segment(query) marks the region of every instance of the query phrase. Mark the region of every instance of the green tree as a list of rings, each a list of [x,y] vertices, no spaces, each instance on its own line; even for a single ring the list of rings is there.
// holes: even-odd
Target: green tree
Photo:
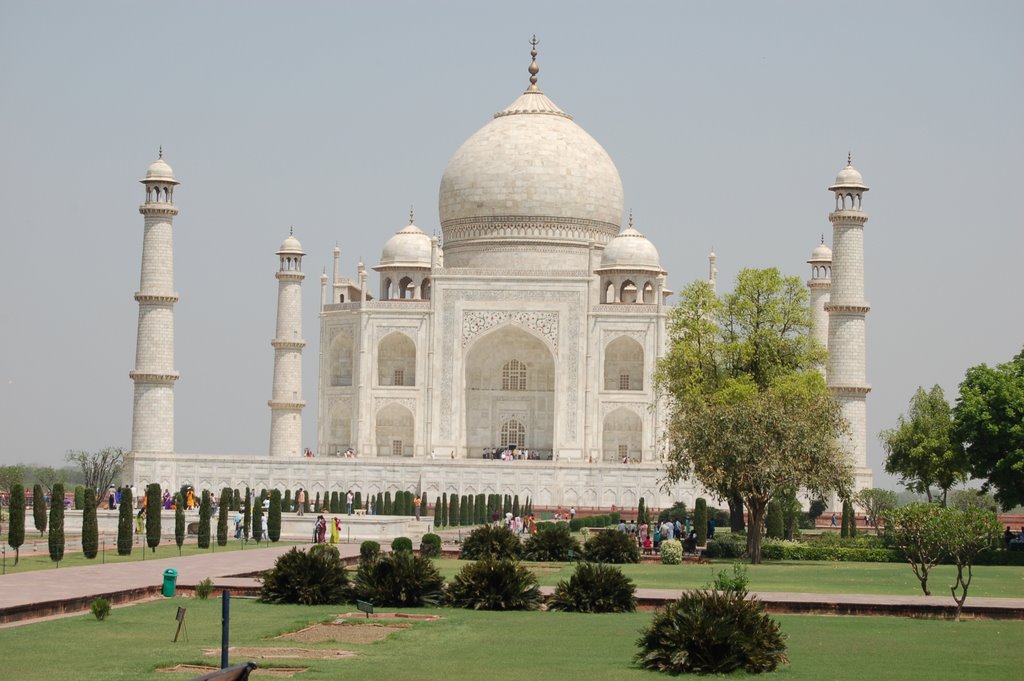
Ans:
[[[82,485],[75,485],[74,490],[74,510],[83,510],[85,503],[85,487]]]
[[[145,521],[147,546],[154,552],[160,541],[161,535],[161,486],[157,483],[150,483],[146,489],[146,510]]]
[[[41,535],[46,531],[47,525],[47,511],[45,494],[41,485],[37,483],[33,487],[33,515],[35,528]]]
[[[122,470],[126,453],[126,449],[119,447],[108,447],[96,452],[89,452],[78,450],[68,451],[65,457],[67,461],[77,466],[81,471],[84,486],[102,492],[109,489]]]
[[[286,489],[284,493],[282,504],[282,510],[287,512],[291,512],[294,510],[292,506],[291,491],[290,489]]]
[[[267,532],[269,540],[273,542],[278,542],[281,535],[282,503],[281,492],[276,489],[271,491],[267,522]]]
[[[49,553],[51,560],[59,564],[63,557],[65,549],[65,542],[64,521],[65,515],[64,492],[64,486],[62,482],[57,482],[52,485],[52,490],[49,525],[48,544]]]
[[[856,494],[854,499],[858,505],[864,509],[868,523],[873,526],[878,535],[883,513],[897,506],[897,495],[894,491],[877,488],[869,488],[862,490]]]
[[[119,510],[117,542],[117,547],[118,555],[122,556],[126,556],[131,554],[133,546],[133,518],[132,495],[129,487],[122,488]]]
[[[459,494],[452,494],[449,500],[449,524],[452,526],[460,526]]]
[[[443,504],[441,499],[436,499],[434,507],[434,511],[433,522],[435,530],[443,527]]]
[[[210,546],[210,524],[212,512],[212,505],[209,491],[204,489],[202,492],[199,513],[199,524],[197,536],[197,544],[200,549],[208,549]]]
[[[945,549],[943,517],[945,509],[930,503],[914,503],[891,509],[883,514],[887,536],[892,544],[901,550],[918,580],[925,596],[931,595],[928,585],[929,571],[943,559]]]
[[[20,561],[20,547],[24,544],[25,532],[25,509],[26,505],[24,487],[21,483],[12,483],[10,487],[8,537],[7,542],[15,551],[15,566]]]
[[[448,501],[447,493],[443,492],[441,499],[441,522],[439,527],[447,527],[449,524]]]
[[[785,490],[799,488],[819,496],[852,486],[852,469],[838,441],[848,427],[818,370],[826,355],[809,335],[810,317],[807,291],[798,277],[783,278],[777,269],[758,270],[746,269],[739,273],[734,291],[719,298],[705,281],[687,286],[669,321],[670,348],[655,372],[657,387],[672,400],[668,428],[670,448],[665,474],[670,482],[693,478],[730,503],[731,517],[735,517],[738,499],[746,508],[750,524],[746,545],[751,562],[760,563],[760,547],[768,503]]]
[[[637,516],[636,520],[637,524],[643,524],[648,522],[647,517],[647,512],[645,498],[641,497],[639,500],[637,510]]]
[[[959,621],[962,608],[973,576],[972,571],[973,564],[979,553],[991,547],[1000,534],[1000,524],[994,512],[974,507],[969,507],[963,510],[949,509],[944,514],[943,541],[946,552],[957,568],[955,583],[949,586],[956,605],[955,620]]]
[[[512,509],[513,517],[520,517],[520,511],[521,511],[518,494],[513,496]]]
[[[975,508],[987,511],[995,512],[999,512],[999,504],[991,494],[977,489],[968,488],[961,490],[953,490],[950,495],[950,507],[956,508],[960,510],[965,510],[969,508]]]
[[[186,525],[184,508],[185,502],[181,494],[177,492],[175,504],[175,541],[176,545],[179,550],[179,557],[181,554],[186,532]]]
[[[252,536],[258,544],[264,537],[264,520],[262,502],[262,494],[254,500],[252,515]]]
[[[359,509],[363,508],[363,502],[362,498],[361,491],[356,491],[354,495],[353,504],[353,509]]]
[[[231,489],[227,487],[223,487],[221,492],[220,499],[218,506],[218,515],[216,540],[218,546],[226,546],[228,542],[228,518],[231,502]]]
[[[243,535],[246,543],[251,535],[250,533],[252,526],[252,493],[250,488],[246,486],[244,499],[242,504],[243,526]]]
[[[948,490],[965,479],[968,466],[963,450],[954,432],[953,412],[940,386],[936,385],[927,392],[920,386],[911,399],[908,414],[898,418],[896,427],[881,431],[880,438],[887,455],[885,469],[887,473],[899,476],[901,484],[911,491],[926,495],[928,501],[932,502],[932,486],[938,487],[941,491],[941,503],[945,507]]]
[[[98,552],[98,526],[96,494],[92,488],[84,488],[83,499],[82,534],[81,538],[83,554],[87,559],[94,559]]]
[[[780,500],[777,498],[772,500],[767,507],[766,524],[766,537],[772,539],[782,539],[784,535],[784,523],[782,510]]]
[[[385,491],[384,498],[383,507],[381,511],[382,515],[393,515],[393,508],[392,499],[390,491]]]
[[[990,368],[984,364],[968,369],[959,389],[959,397],[955,411],[954,431],[958,442],[963,443],[970,473],[975,479],[984,480],[982,491],[993,489],[995,498],[1005,511],[1024,503],[1024,394],[1024,349],[1009,362]]]
[[[63,485],[66,481],[66,474],[64,470],[55,468],[51,466],[39,466],[34,468],[33,473],[36,482],[41,484],[46,494],[52,495],[53,487],[58,483]]]
[[[464,501],[464,508],[463,510],[467,521],[463,524],[474,524],[476,521],[476,511],[474,506],[476,499],[475,495],[467,495]]]
[[[697,532],[697,542],[698,546],[706,546],[707,538],[707,523],[708,519],[707,510],[707,504],[705,498],[697,498],[695,501],[693,519],[694,530]]]
[[[17,465],[6,465],[0,466],[0,493],[11,494],[15,485],[24,485],[25,473],[25,467],[19,464]]]

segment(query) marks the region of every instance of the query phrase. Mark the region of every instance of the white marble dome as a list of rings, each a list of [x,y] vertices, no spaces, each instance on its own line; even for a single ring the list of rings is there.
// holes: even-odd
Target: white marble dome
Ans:
[[[149,165],[145,177],[143,181],[162,181],[177,184],[172,168],[161,157]]]
[[[855,188],[867,190],[867,187],[860,172],[855,169],[850,162],[837,175],[834,185],[829,189],[848,188]]]
[[[446,256],[457,256],[460,248],[479,249],[495,245],[534,244],[536,249],[552,242],[579,247],[592,242],[605,244],[616,235],[623,216],[623,189],[617,168],[601,145],[542,93],[533,86],[468,139],[452,156],[441,180],[438,203]],[[531,266],[519,254],[519,266]]]
[[[431,242],[430,237],[414,224],[411,223],[391,237],[385,244],[378,267],[392,266],[401,267],[431,267]]]
[[[282,243],[277,253],[279,255],[290,254],[305,255],[299,240],[292,235],[289,235]]]
[[[811,259],[807,262],[831,262],[832,258],[832,250],[822,241],[812,252]]]
[[[630,225],[613,239],[605,248],[602,257],[600,269],[605,270],[613,269],[626,270],[653,270],[661,272],[660,259],[657,249],[643,234]]]

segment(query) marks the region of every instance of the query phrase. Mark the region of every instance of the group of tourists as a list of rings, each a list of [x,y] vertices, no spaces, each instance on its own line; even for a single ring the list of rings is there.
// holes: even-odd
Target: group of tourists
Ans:
[[[660,552],[660,546],[663,541],[679,540],[683,543],[684,553],[689,554],[696,554],[698,542],[697,533],[690,523],[690,519],[686,518],[685,523],[676,518],[666,519],[659,524],[638,523],[631,519],[621,519],[616,530],[633,538],[644,555]],[[715,523],[714,519],[708,519],[707,536],[709,540],[714,537]]]
[[[329,522],[324,515],[319,514],[314,523],[313,534],[313,543],[327,543],[329,530],[329,542],[336,545],[340,539],[341,522],[337,517],[333,517]]]
[[[518,448],[515,445],[506,447],[484,448],[482,456],[483,459],[499,459],[505,461],[528,460],[541,460],[541,452],[534,450],[530,450]]]

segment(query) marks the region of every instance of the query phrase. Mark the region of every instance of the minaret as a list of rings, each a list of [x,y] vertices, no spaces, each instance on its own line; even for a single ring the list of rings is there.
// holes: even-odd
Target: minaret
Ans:
[[[284,241],[277,253],[280,259],[280,265],[276,277],[279,283],[276,334],[271,344],[275,348],[272,398],[268,402],[272,415],[271,422],[270,457],[298,457],[302,455],[302,439],[301,412],[306,403],[301,398],[302,376],[302,350],[305,344],[302,338],[301,317],[301,284],[304,278],[301,268],[301,259],[304,254],[300,243],[291,233]]]
[[[173,192],[177,182],[170,166],[163,160],[161,147],[159,158],[149,166],[145,178],[139,181],[145,185],[145,202],[138,210],[144,217],[144,227],[140,287],[134,296],[139,306],[135,369],[128,374],[134,383],[132,438],[132,452],[153,452],[170,453],[174,451],[174,383],[180,376],[174,369],[174,335],[173,308],[178,299],[173,282],[173,254],[172,221],[178,210],[173,203]]]
[[[712,249],[708,256],[709,266],[709,275],[708,282],[713,292],[717,292],[717,275],[718,271],[716,265],[717,261],[717,257],[712,247]]]
[[[868,188],[848,157],[848,165],[840,171],[834,184],[829,189],[835,193],[835,210],[828,216],[833,226],[833,250],[830,301],[823,307],[829,318],[827,383],[841,406],[844,416],[850,424],[850,434],[844,444],[851,457],[855,475],[855,491],[872,486],[872,472],[867,466],[866,435],[866,396],[871,389],[866,380],[865,351],[865,317],[870,307],[864,299],[864,263],[863,232],[868,217],[862,208],[862,197]]]
[[[831,285],[832,250],[826,245],[822,234],[820,244],[813,250],[811,258],[807,262],[811,267],[811,277],[807,282],[810,293],[811,327],[811,335],[823,349],[828,347],[829,327],[829,316],[825,309],[825,305],[829,302]],[[822,374],[827,375],[826,367],[823,363],[820,367]]]

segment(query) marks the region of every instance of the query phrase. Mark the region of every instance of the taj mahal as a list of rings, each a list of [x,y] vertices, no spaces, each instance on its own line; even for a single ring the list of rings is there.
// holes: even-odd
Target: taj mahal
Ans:
[[[135,368],[132,439],[124,480],[139,486],[155,481],[170,490],[187,482],[199,488],[306,488],[312,494],[353,489],[366,495],[407,489],[430,495],[494,493],[532,497],[535,506],[634,507],[641,496],[652,507],[664,507],[679,499],[691,505],[701,490],[686,482],[667,490],[661,486],[665,408],[651,381],[657,361],[664,353],[672,293],[656,247],[625,214],[622,179],[605,149],[540,89],[535,42],[527,89],[458,147],[439,181],[440,236],[430,236],[415,224],[415,216],[384,243],[379,260],[368,268],[361,261],[352,277],[340,272],[340,245],[334,247],[332,272],[320,275],[318,413],[307,413],[301,359],[307,344],[302,322],[303,247],[292,233],[277,248],[277,326],[273,340],[269,450],[245,456],[176,452],[174,444],[174,307],[178,300],[174,287],[172,232],[178,181],[162,154],[146,171],[142,258]],[[863,194],[869,189],[849,161],[829,188],[834,195],[832,250],[822,240],[809,259],[813,334],[830,352],[825,376],[852,427],[846,447],[856,470],[856,488],[872,486],[866,459],[865,302],[863,298]],[[302,416],[317,418],[317,440],[310,453],[302,443]],[[709,255],[709,282],[715,285],[716,255]]]

